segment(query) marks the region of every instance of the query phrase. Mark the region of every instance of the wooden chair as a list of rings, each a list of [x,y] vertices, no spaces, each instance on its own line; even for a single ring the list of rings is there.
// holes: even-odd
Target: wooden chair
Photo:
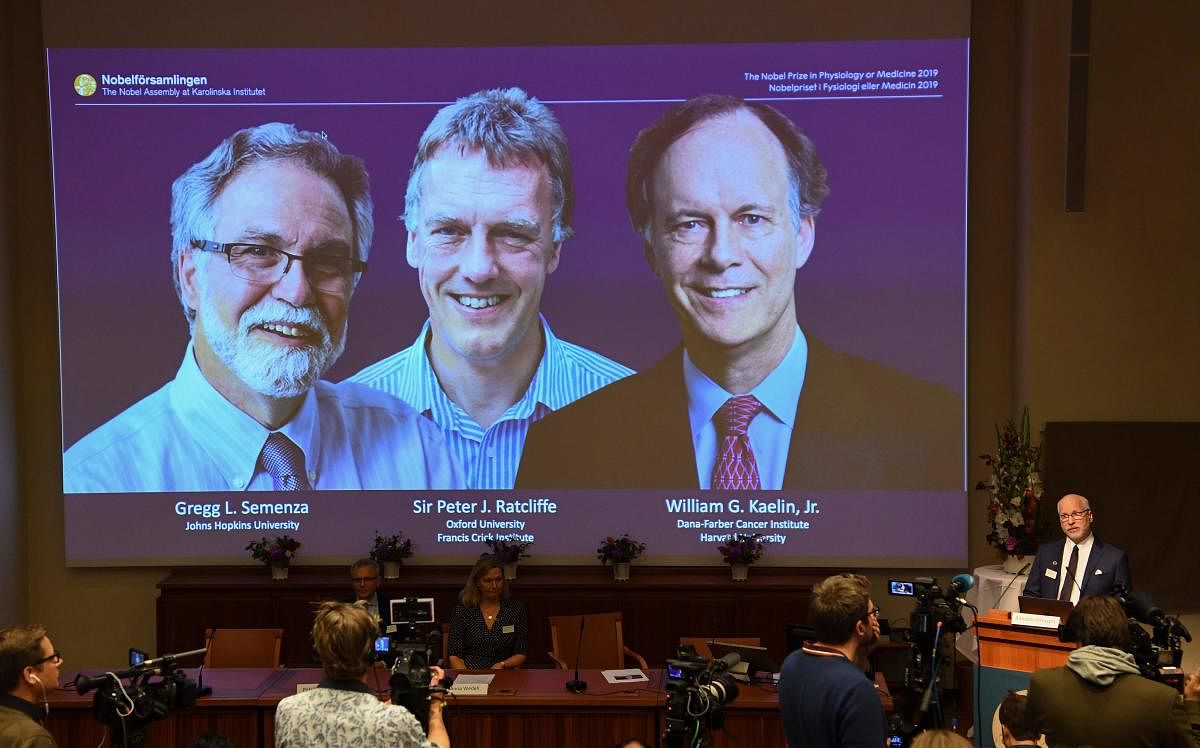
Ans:
[[[248,629],[228,628],[207,628],[205,632],[205,642],[207,650],[204,663],[206,668],[242,668],[263,667],[278,668],[280,664],[280,653],[283,628]]]
[[[633,658],[641,669],[647,670],[648,666],[644,658],[625,645],[623,637],[622,616],[619,612],[549,617],[552,649],[549,655],[559,669],[570,670],[577,666],[583,669],[622,669],[626,667],[625,656]],[[582,640],[580,636],[581,621],[583,625]]]
[[[680,645],[691,645],[699,656],[712,659],[713,655],[709,646],[711,642],[722,642],[732,644],[752,646],[761,646],[761,636],[738,636],[711,635],[703,637],[680,637],[679,641]]]

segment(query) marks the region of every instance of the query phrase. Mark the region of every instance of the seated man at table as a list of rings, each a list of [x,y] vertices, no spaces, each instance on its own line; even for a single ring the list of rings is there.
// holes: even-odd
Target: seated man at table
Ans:
[[[275,745],[279,748],[304,748],[330,745],[432,747],[449,748],[450,743],[442,718],[442,701],[434,700],[429,706],[428,735],[424,733],[416,717],[405,708],[380,701],[364,683],[364,677],[373,662],[373,647],[378,625],[361,604],[326,602],[319,606],[312,632],[313,645],[326,673],[317,688],[285,698],[279,704],[276,712]],[[436,685],[443,675],[441,668],[433,667],[431,686]]]
[[[868,656],[879,640],[878,610],[871,599],[868,579],[858,574],[839,574],[828,578],[813,588],[810,604],[810,616],[817,641],[808,641],[787,657],[780,671],[779,702],[784,730],[790,746],[837,746],[841,748],[875,748],[886,744],[887,725],[883,707],[875,686],[865,674],[868,664]]]
[[[59,688],[59,672],[63,661],[47,636],[45,628],[39,625],[24,625],[0,629],[0,746],[18,746],[22,748],[53,748],[56,744],[52,736],[41,724],[48,713],[46,702],[47,693]]]
[[[353,563],[351,570],[351,581],[355,597],[347,602],[363,601],[369,614],[378,619],[380,632],[386,633],[387,628],[391,623],[391,615],[390,606],[384,596],[379,593],[381,582],[380,566],[375,560],[368,558],[363,558]]]
[[[1094,748],[1126,748],[1130,746],[1194,746],[1200,743],[1200,667],[1186,679],[1183,697],[1175,689],[1142,676],[1130,651],[1132,643],[1130,625],[1122,605],[1112,596],[1085,597],[1068,618],[1067,629],[1081,646],[1070,653],[1065,666],[1039,670],[1032,674],[1026,707],[1044,734],[1048,745],[1088,745]]]

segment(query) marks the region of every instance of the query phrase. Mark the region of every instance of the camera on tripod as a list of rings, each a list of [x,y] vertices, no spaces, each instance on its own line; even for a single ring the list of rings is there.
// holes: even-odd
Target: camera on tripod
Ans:
[[[665,727],[662,736],[665,748],[681,748],[686,744],[699,747],[710,745],[710,732],[724,727],[724,705],[737,699],[738,689],[735,677],[727,670],[741,661],[737,653],[731,653],[720,659],[711,659],[689,655],[681,652],[678,659],[668,659],[666,687],[667,695]]]

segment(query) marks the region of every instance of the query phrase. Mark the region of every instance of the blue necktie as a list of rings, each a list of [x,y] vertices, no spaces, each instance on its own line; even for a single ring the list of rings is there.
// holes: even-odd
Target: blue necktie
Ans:
[[[268,436],[260,457],[260,462],[264,469],[273,478],[274,490],[281,491],[312,490],[305,469],[305,457],[303,451],[286,436],[278,432],[273,432]]]

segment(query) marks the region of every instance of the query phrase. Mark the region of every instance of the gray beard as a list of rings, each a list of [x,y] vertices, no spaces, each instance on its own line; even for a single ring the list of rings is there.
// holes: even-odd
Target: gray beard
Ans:
[[[307,307],[299,308],[266,297],[241,315],[236,330],[224,326],[207,296],[207,289],[203,289],[206,296],[197,313],[213,352],[234,375],[253,391],[273,398],[292,398],[304,395],[337,360],[345,349],[345,325],[335,342],[321,313]],[[252,328],[265,320],[307,327],[319,333],[321,339],[319,345],[308,345],[297,348],[285,348],[264,342],[256,342],[250,338]]]

